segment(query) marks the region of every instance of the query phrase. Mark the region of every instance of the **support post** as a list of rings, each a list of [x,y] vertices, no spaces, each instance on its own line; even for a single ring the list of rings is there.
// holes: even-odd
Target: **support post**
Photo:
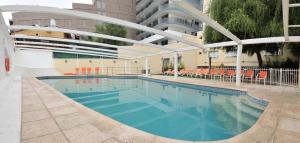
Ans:
[[[0,35],[0,78],[1,80],[4,76],[5,78],[6,73],[5,66],[5,55],[4,51],[5,53],[4,46],[4,37],[3,39],[2,35]]]
[[[145,60],[145,75],[148,76],[149,76],[149,70],[148,72],[149,68],[148,61],[148,57],[146,57]]]
[[[15,47],[11,37],[10,36],[7,25],[5,23],[4,18],[2,13],[1,15],[1,9],[0,12],[0,33],[3,37],[4,39],[4,43],[1,44],[4,44],[4,49],[5,47],[10,61],[11,70],[9,71],[12,71],[14,67],[15,63],[15,56],[14,47]]]
[[[241,82],[241,58],[243,46],[244,45],[238,44],[237,52],[236,67],[236,86],[240,86]]]
[[[178,54],[176,51],[174,54],[174,78],[176,79],[178,76]]]

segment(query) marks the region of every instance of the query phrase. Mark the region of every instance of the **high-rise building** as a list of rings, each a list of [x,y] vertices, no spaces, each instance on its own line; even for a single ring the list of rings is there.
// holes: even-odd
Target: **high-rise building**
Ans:
[[[69,29],[81,30],[82,31],[95,32],[95,25],[101,23],[97,21],[84,19],[85,18],[80,18],[64,16],[51,14],[37,13],[23,12],[21,13],[17,12],[12,14],[13,25],[32,25],[49,26],[50,20],[55,19],[57,27]],[[135,0],[93,0],[93,4],[88,4],[72,3],[72,10],[81,11],[98,14],[121,19],[133,22],[135,22]],[[136,32],[131,29],[127,29],[127,38],[135,39]]]
[[[147,25],[145,26],[151,27],[162,30],[174,31],[178,32],[192,35],[196,35],[198,31],[202,31],[202,23],[196,20],[190,16],[185,13],[174,5],[175,0],[136,0],[136,20],[138,24]],[[202,11],[203,7],[203,0],[184,0],[194,6],[198,9]],[[152,36],[153,34],[147,32],[139,31],[137,33],[137,38],[142,40]],[[164,45],[169,43],[168,39],[160,39],[155,41],[151,41],[151,42]]]

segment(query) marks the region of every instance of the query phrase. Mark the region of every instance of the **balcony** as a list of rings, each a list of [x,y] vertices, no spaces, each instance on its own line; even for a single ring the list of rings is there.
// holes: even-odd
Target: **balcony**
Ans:
[[[179,25],[190,28],[196,31],[200,31],[201,25],[202,24],[198,25],[194,24],[196,23],[189,22],[186,20],[178,18],[164,18],[162,19],[161,19],[160,23],[165,24],[174,24]]]

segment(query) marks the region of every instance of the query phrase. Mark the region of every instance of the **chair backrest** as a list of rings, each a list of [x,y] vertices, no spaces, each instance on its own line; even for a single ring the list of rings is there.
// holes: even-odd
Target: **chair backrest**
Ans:
[[[234,76],[236,74],[235,71],[236,70],[227,70],[227,75],[232,76]]]
[[[99,67],[95,67],[95,74],[99,74],[100,68]]]
[[[225,75],[225,70],[224,69],[220,69],[219,72],[220,75]]]
[[[80,70],[82,70],[82,74],[86,74],[86,68],[84,67]]]
[[[91,67],[88,67],[87,70],[88,74],[91,74]]]
[[[264,78],[262,79],[267,78],[267,71],[260,71],[259,74],[259,78]]]
[[[211,69],[210,72],[211,75],[214,75],[218,73],[219,72],[215,69]]]
[[[252,70],[247,70],[245,74],[246,77],[253,77],[254,73],[254,71]]]
[[[204,74],[209,74],[209,69],[207,68],[208,69],[203,69],[202,72]]]

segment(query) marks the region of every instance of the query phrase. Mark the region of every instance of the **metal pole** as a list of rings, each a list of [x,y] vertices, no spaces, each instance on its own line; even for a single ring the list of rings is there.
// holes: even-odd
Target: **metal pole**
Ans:
[[[145,60],[145,75],[148,76],[149,76],[149,70],[148,72],[149,68],[148,61],[148,57],[146,57]]]
[[[174,54],[174,78],[176,79],[178,76],[178,54],[176,51]]]
[[[279,78],[280,82],[280,87],[282,84],[282,68],[280,68],[280,78],[279,76],[280,80]]]
[[[238,44],[237,54],[236,65],[236,86],[240,86],[241,82],[241,57],[243,46],[244,45]]]

